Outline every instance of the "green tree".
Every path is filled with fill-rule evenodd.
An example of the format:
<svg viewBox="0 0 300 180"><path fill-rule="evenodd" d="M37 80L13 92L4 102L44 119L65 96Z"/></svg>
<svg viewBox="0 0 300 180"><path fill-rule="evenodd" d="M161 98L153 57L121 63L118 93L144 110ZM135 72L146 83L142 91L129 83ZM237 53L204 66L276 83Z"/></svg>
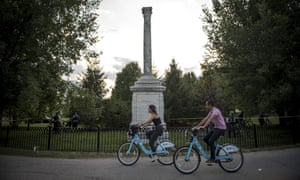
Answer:
<svg viewBox="0 0 300 180"><path fill-rule="evenodd" d="M85 96L85 99L90 98L95 98L89 103L92 103L90 107L86 108L78 106L78 103L75 102L74 106L75 105L86 120L85 123L88 123L89 125L97 123L101 123L102 111L104 107L103 106L103 98L106 94L108 90L106 89L105 78L106 78L100 67L100 62L98 58L98 54L93 54L92 58L87 59L88 66L87 71L83 76L82 79L82 88L88 90ZM80 98L76 98L73 100L79 100L80 102ZM74 109L69 112L74 113ZM94 97L92 96L95 95Z"/></svg>
<svg viewBox="0 0 300 180"><path fill-rule="evenodd" d="M124 67L120 73L117 73L116 83L114 89L112 90L112 94L111 99L107 101L105 105L104 118L105 121L107 126L112 127L125 127L127 128L131 120L131 101L132 93L130 90L130 86L133 86L134 84L138 79L141 75L141 70L137 62L131 62Z"/></svg>
<svg viewBox="0 0 300 180"><path fill-rule="evenodd" d="M176 118L181 116L182 114L182 104L181 99L183 95L180 88L181 86L181 82L183 74L175 60L173 58L169 66L169 69L165 71L165 75L164 84L166 86L165 97L165 102L166 116L168 117L164 118L167 120L171 118Z"/></svg>
<svg viewBox="0 0 300 180"><path fill-rule="evenodd" d="M100 62L97 58L97 54L93 59L89 59L87 60L88 64L87 72L83 75L82 83L82 87L85 88L89 89L95 93L98 100L102 100L108 91L106 88L105 78L106 78L104 73L100 67Z"/></svg>
<svg viewBox="0 0 300 180"><path fill-rule="evenodd" d="M299 106L300 91L299 86L299 69L300 65L299 60L299 17L300 6L298 1L292 0L276 1L266 0L262 1L254 0L247 1L243 0L237 1L231 1L227 0L223 1L213 0L213 11L205 10L205 27L209 40L207 47L208 59L213 60L211 65L213 65L218 73L222 73L221 77L227 85L227 94L234 94L237 106L252 113L266 112L270 112L274 111L281 115L287 114L293 116L298 115L300 111Z"/></svg>
<svg viewBox="0 0 300 180"><path fill-rule="evenodd" d="M68 1L54 0L45 1L39 0L18 1L4 0L0 2L0 97L0 118L5 113L13 114L17 116L23 115L27 117L36 117L32 114L43 114L59 107L64 90L65 84L61 77L68 74L71 70L70 66L83 56L86 56L86 50L91 45L96 42L97 38L95 33L97 29L96 19L97 15L96 11L99 6L101 0L72 0Z"/></svg>
<svg viewBox="0 0 300 180"><path fill-rule="evenodd" d="M123 100L111 99L107 99L109 100L105 100L104 103L103 122L105 126L105 127L112 128L128 128L129 125L131 120L131 106L128 106L128 103Z"/></svg>
<svg viewBox="0 0 300 180"><path fill-rule="evenodd" d="M112 92L112 98L117 98L115 99L123 100L129 104L131 103L131 95L130 86L133 86L134 84L138 79L141 75L141 70L137 62L131 62L124 67L121 72L117 73L116 84L115 82L115 87Z"/></svg>
<svg viewBox="0 0 300 180"><path fill-rule="evenodd" d="M82 123L88 126L94 126L102 122L100 122L102 115L103 107L97 107L97 99L94 91L91 90L86 88L77 88L70 92L70 102L71 100L70 106L70 110L71 114L75 112L80 116L80 123Z"/></svg>
<svg viewBox="0 0 300 180"><path fill-rule="evenodd" d="M203 100L201 100L201 94L198 88L199 80L193 72L189 72L189 73L184 74L181 81L182 82L180 86L180 91L182 94L180 99L181 99L182 108L182 112L181 116L183 117L190 118L201 117L200 111L200 107L202 107L202 104Z"/></svg>
<svg viewBox="0 0 300 180"><path fill-rule="evenodd" d="M225 78L224 78L222 73L219 73L219 71L214 63L208 61L208 59L205 59L201 66L202 71L202 75L199 80L196 88L197 88L200 98L199 97L201 104L201 109L205 110L205 111L202 111L202 116L204 116L208 113L206 112L204 105L206 100L210 99L214 101L216 105L217 106L222 110L223 114L224 115L236 109L235 104L235 97L228 89L231 87L228 87L228 83Z"/></svg>

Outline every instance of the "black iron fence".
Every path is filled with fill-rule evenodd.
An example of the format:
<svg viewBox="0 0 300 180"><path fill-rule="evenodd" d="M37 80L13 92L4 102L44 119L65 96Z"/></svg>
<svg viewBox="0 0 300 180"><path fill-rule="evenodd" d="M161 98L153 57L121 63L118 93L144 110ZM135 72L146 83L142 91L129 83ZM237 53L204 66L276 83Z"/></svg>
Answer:
<svg viewBox="0 0 300 180"><path fill-rule="evenodd" d="M32 149L44 151L46 150L57 151L69 151L92 152L97 152L112 153L116 151L121 143L125 142L128 138L126 129L104 129L96 127L94 128L61 128L57 131L53 131L52 127L28 127L30 128L22 127L2 127L0 130L0 146L7 147L25 149ZM228 143L232 143L244 148L254 148L270 146L288 145L297 143L293 131L289 128L281 128L277 126L269 127L262 127L254 125L246 128L232 130L232 129L226 132L225 136L218 141L219 144ZM168 128L169 139L175 143L177 147L186 144L188 140L184 136L185 130L190 128L178 127L180 128ZM207 129L199 133L199 139L207 133L208 129Z"/></svg>

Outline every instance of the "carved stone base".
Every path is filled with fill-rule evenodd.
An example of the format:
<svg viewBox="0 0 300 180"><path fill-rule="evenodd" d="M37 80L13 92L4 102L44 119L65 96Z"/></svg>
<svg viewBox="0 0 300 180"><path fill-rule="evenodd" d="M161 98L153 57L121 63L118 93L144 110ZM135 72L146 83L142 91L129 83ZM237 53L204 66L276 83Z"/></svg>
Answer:
<svg viewBox="0 0 300 180"><path fill-rule="evenodd" d="M152 76L153 75L143 75L135 84L135 85L130 87L130 90L133 92L132 97L132 120L130 124L140 124L149 119L150 115L148 112L148 106L151 104L155 105L157 109L157 111L160 116L162 122L164 125L164 97L163 92L167 89L163 86L162 86L160 81Z"/></svg>

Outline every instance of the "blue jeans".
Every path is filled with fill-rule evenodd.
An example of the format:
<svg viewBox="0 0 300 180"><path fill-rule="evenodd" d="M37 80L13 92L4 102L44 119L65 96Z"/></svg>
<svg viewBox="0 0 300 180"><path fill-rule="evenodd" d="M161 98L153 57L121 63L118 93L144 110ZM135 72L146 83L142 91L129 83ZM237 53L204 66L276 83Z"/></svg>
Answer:
<svg viewBox="0 0 300 180"><path fill-rule="evenodd" d="M215 148L216 150L215 142L219 137L225 134L225 130L223 129L214 128L214 129L209 132L203 139L210 147L211 157L211 159L215 159Z"/></svg>

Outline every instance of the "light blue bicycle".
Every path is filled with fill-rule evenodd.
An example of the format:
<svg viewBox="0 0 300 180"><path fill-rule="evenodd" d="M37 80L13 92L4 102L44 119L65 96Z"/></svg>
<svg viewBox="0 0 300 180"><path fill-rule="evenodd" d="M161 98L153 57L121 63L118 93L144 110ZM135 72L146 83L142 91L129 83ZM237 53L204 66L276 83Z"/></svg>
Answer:
<svg viewBox="0 0 300 180"><path fill-rule="evenodd" d="M182 146L178 148L174 154L173 159L175 168L180 172L184 174L190 174L194 172L198 169L201 160L200 153L206 160L210 159L210 155L207 154L199 142L197 136L198 130L192 130L192 137L189 145ZM215 158L216 161L223 170L227 172L236 172L242 167L244 160L243 154L240 148L234 145L230 144L226 144L224 145L216 145ZM185 136L188 137L188 132L186 129Z"/></svg>
<svg viewBox="0 0 300 180"><path fill-rule="evenodd" d="M130 133L129 133L132 137L131 141L121 144L117 152L117 157L118 159L123 165L130 166L136 163L138 160L140 156L140 151L149 156L149 157L153 157L153 155L157 155L158 159L157 158L158 162L164 165L171 165L173 162L173 153L175 152L176 148L175 149L175 144L169 141L164 141L160 142L158 139L156 142L156 152L153 152L145 147L143 143L138 134L139 129L140 129L138 125L132 125L130 128Z"/></svg>

